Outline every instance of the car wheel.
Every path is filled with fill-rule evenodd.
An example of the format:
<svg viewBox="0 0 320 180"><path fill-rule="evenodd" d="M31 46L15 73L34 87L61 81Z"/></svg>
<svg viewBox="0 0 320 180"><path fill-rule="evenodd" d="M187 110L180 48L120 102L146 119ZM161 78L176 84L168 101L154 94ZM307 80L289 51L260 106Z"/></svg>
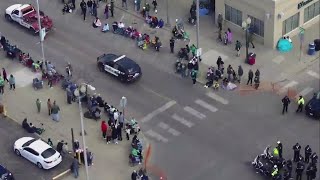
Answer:
<svg viewBox="0 0 320 180"><path fill-rule="evenodd" d="M38 168L41 169L43 168L41 164L41 163L38 162L37 165Z"/></svg>
<svg viewBox="0 0 320 180"><path fill-rule="evenodd" d="M7 21L12 22L12 19L10 15L7 14L6 13L5 18Z"/></svg>
<svg viewBox="0 0 320 180"><path fill-rule="evenodd" d="M21 156L20 151L16 149L15 152L15 153L17 156Z"/></svg>
<svg viewBox="0 0 320 180"><path fill-rule="evenodd" d="M99 62L98 68L100 72L103 72L104 70L103 65L100 63Z"/></svg>

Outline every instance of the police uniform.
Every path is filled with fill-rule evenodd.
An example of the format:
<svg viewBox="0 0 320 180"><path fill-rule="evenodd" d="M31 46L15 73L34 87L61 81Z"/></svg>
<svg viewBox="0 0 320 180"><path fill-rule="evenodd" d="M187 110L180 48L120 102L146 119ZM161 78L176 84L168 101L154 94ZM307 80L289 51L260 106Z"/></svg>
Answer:
<svg viewBox="0 0 320 180"><path fill-rule="evenodd" d="M305 148L305 162L308 163L309 163L310 157L312 153L312 150L308 144Z"/></svg>
<svg viewBox="0 0 320 180"><path fill-rule="evenodd" d="M295 143L297 144L293 146L294 154L294 162L298 162L299 160L301 145L300 147L299 143Z"/></svg>
<svg viewBox="0 0 320 180"><path fill-rule="evenodd" d="M303 108L305 102L303 97L301 96L299 96L298 104L298 108L297 108L296 112L302 112Z"/></svg>

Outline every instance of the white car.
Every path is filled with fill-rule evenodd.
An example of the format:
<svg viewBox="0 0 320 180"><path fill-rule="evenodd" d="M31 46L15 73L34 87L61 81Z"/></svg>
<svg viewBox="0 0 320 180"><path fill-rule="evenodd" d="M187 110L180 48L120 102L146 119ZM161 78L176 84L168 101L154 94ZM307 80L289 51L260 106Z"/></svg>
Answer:
<svg viewBox="0 0 320 180"><path fill-rule="evenodd" d="M58 152L45 142L40 139L36 139L31 137L23 137L15 141L14 146L14 152L19 156L21 156L25 158L38 166L38 168L43 169L50 169L54 167L59 164L62 160L62 157L59 152Z"/></svg>

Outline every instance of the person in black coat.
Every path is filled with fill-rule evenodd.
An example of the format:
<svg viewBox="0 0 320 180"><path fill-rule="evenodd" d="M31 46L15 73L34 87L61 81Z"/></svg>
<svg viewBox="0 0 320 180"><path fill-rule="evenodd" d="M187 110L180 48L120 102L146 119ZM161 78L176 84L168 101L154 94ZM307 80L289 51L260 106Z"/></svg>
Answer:
<svg viewBox="0 0 320 180"><path fill-rule="evenodd" d="M289 96L285 96L282 100L283 106L282 114L285 114L283 113L288 112L288 106L290 103L291 102L289 98L287 97Z"/></svg>
<svg viewBox="0 0 320 180"><path fill-rule="evenodd" d="M114 124L111 125L112 131L112 138L114 143L117 144L118 144L117 140L117 136L118 136L117 130Z"/></svg>
<svg viewBox="0 0 320 180"><path fill-rule="evenodd" d="M282 159L283 146L281 142L279 141L277 141L277 147L279 154L279 158Z"/></svg>
<svg viewBox="0 0 320 180"><path fill-rule="evenodd" d="M305 162L308 163L309 163L310 157L312 153L312 150L308 144L305 148Z"/></svg>
<svg viewBox="0 0 320 180"><path fill-rule="evenodd" d="M248 77L247 86L249 83L250 82L251 87L252 85L253 75L254 75L252 70L250 69L248 73Z"/></svg>
<svg viewBox="0 0 320 180"><path fill-rule="evenodd" d="M298 144L300 143L296 143L293 147L294 153L294 162L298 162L299 161L301 146Z"/></svg>

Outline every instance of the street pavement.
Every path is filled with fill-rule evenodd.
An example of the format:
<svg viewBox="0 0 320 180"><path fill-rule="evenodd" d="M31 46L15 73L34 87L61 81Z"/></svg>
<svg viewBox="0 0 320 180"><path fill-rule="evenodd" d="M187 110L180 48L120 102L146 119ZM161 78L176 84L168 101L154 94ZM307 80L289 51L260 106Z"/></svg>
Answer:
<svg viewBox="0 0 320 180"><path fill-rule="evenodd" d="M6 106L7 116L12 118L13 120L20 124L25 117L37 127L43 122L43 127L47 130L41 136L42 139L46 140L51 137L55 147L59 141L63 140L68 143L69 150L72 150L71 127L73 130L75 139L79 140L80 144L82 144L82 138L80 135L81 130L80 121L80 114L78 103L74 103L71 105L67 105L66 98L66 92L61 87L60 83L55 86L51 90L44 81L44 89L34 90L32 86L32 79L39 76L39 74L33 72L28 68L17 62L5 58L1 58L2 62L1 67L5 68L7 72L14 75L17 81L16 91L9 90L8 86L5 89L5 93L3 97L3 102ZM103 140L100 128L101 121L97 121L84 118L84 125L87 133L86 138L86 145L94 155L94 166L90 168L90 177L93 179L103 179L102 173L107 173L116 180L126 179L134 169L138 170L139 166L135 167L130 167L128 162L128 157L130 149L130 145L131 141L126 141L124 132L123 135L124 141L122 141L117 145L107 145L105 140ZM54 99L61 109L60 118L61 118L60 122L54 122L48 115L47 106L46 102L49 97L53 103ZM55 174L56 176L69 169L72 161L67 161L60 172ZM38 97L41 102L41 113L37 113L35 101ZM148 146L148 143L142 133L138 137L142 140L144 148ZM80 168L80 177L84 179L85 177L85 168ZM68 173L64 179L74 179L72 174ZM107 121L107 117L103 114L102 119ZM84 112L88 111L84 106L83 111ZM96 90L97 94L100 91Z"/></svg>
<svg viewBox="0 0 320 180"><path fill-rule="evenodd" d="M48 180L59 174L69 168L71 163L72 163L72 159L68 157L64 157L62 162L57 166L52 169L48 170L44 170L40 169L35 165L23 158L16 155L13 150L13 143L18 139L22 137L30 137L39 138L39 136L32 134L28 133L22 128L20 122L19 124L12 119L8 118L1 117L0 122L0 135L1 139L0 144L1 148L0 149L1 156L0 157L0 164L7 168L8 170L12 172L16 180L23 179L44 180Z"/></svg>
<svg viewBox="0 0 320 180"><path fill-rule="evenodd" d="M99 93L113 104L117 104L122 96L126 96L128 100L127 114L139 120L146 136L151 139L153 148L152 165L149 171L154 171L157 176L163 176L169 179L240 179L254 179L258 178L250 166L250 161L269 144L274 145L279 138L283 143L285 148L285 158L291 158L293 154L291 148L296 141L303 145L310 144L315 152L319 152L319 122L310 119L301 114L297 115L293 113L296 107L295 103L290 104L290 113L284 116L281 115L281 99L285 91L277 92L281 87L290 88L282 84L274 90L269 86L283 79L290 79L281 83L300 82L294 87L298 93L308 86L314 89L305 95L320 89L316 74L304 77L309 78L310 82L305 81L301 75L306 73L299 68L300 76L295 70L282 77L280 74L284 71L284 67L291 69L298 64L297 58L291 61L296 62L289 66L286 60L276 64L272 61L277 55L274 50L264 49L262 45L257 45L255 51L258 55L258 62L252 69L259 68L262 74L262 81L267 82L266 88L256 91L248 90L243 94L241 90L252 88L240 85L239 91L229 92L222 90L214 92L210 89L204 89L201 84L192 85L190 79L183 79L173 73L173 67L176 57L168 53L169 47L170 29L150 29L144 24L139 15L131 10L126 11L116 8L115 12L116 18L108 20L109 24L115 21L123 21L126 25L130 24L143 32L159 36L164 45L158 54L152 48L144 51L137 48L135 42L126 38L110 33L103 34L98 30L91 27L93 17L89 17L83 23L79 10L71 14L62 15L60 10L63 5L53 1L45 1L40 4L43 10L53 18L55 25L55 30L48 34L45 43L46 58L54 63L62 71L69 60L75 68L74 78L84 80L99 89ZM104 74L97 72L96 63L96 57L105 52L124 54L137 61L142 66L143 76L139 82L131 85L124 85ZM213 20L208 17L203 17L200 41L203 47L204 69L207 61L205 57L212 57L211 63L215 64L217 55L221 55L226 63L236 67L240 64L245 66L242 59L232 58L234 51L234 47L217 46L215 39ZM40 60L40 47L37 39L16 26L0 20L1 32L11 40ZM169 8L182 7L171 17L187 17L189 5L178 6L179 2L175 1L176 5ZM302 64L309 64L312 71L319 72L316 66L319 60L315 59ZM186 25L187 30L191 33L191 43L195 42L195 27ZM3 10L14 1L2 1L0 6ZM176 49L180 46L185 46L184 42L178 42ZM103 9L99 9L99 17L103 16ZM97 176L105 173L94 171ZM61 98L58 102L65 101ZM159 14L164 12L160 9ZM207 21L212 23L203 24ZM300 66L305 69L306 65Z"/></svg>

